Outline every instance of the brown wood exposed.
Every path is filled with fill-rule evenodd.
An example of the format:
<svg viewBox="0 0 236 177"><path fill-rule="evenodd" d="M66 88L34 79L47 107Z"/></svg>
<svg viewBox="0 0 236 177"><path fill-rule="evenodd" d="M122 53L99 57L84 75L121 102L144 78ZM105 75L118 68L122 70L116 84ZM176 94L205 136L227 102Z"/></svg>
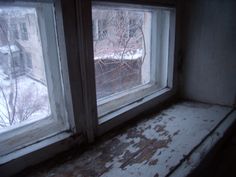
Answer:
<svg viewBox="0 0 236 177"><path fill-rule="evenodd" d="M119 177L123 176L130 177L144 176L147 177L156 176L163 177L170 174L170 172L184 160L186 160L191 152L227 115L232 108L213 105L189 102L182 102L168 108L162 112L142 120L127 129L122 129L119 134L114 136L109 135L95 144L82 154L80 155L70 153L61 163L51 166L54 160L52 160L45 164L41 164L36 170L32 170L26 174L19 174L28 177L32 176L37 177L53 176L58 177L93 177L97 176L110 177L110 176ZM192 164L191 160L189 160L189 164ZM60 161L57 157L56 161Z"/></svg>

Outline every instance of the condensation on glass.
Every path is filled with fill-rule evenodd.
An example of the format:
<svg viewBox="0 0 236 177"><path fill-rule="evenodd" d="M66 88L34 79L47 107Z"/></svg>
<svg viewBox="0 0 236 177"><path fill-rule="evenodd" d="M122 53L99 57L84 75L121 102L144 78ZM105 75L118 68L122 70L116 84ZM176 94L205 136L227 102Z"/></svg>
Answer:
<svg viewBox="0 0 236 177"><path fill-rule="evenodd" d="M148 84L151 80L151 63L150 59L151 31L151 23L152 13L147 10L132 8L126 8L111 6L94 5L92 9L93 34L94 56L95 67L96 87L97 99L107 98L114 95L124 92L130 89Z"/></svg>
<svg viewBox="0 0 236 177"><path fill-rule="evenodd" d="M14 126L14 127L22 124L23 123L31 122L45 118L51 114L46 77L45 72L43 52L39 27L37 12L35 8L31 7L4 7L0 7L0 130Z"/></svg>

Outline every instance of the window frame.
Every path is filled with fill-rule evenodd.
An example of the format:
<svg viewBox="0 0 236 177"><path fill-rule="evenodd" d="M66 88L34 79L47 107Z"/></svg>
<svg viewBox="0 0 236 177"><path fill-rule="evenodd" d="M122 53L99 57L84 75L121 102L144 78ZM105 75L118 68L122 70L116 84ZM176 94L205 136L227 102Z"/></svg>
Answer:
<svg viewBox="0 0 236 177"><path fill-rule="evenodd" d="M59 46L63 41L58 39L58 30L61 28L57 21L60 20L61 16L54 12L60 11L59 7L55 8L52 0L48 0L46 4L42 7L38 4L39 2L30 1L24 2L25 1L9 2L0 2L0 6L14 6L31 7L36 9L38 18L37 20L41 39L43 55L44 66L47 83L48 94L51 110L51 115L45 118L35 121L31 120L23 122L19 125L14 125L0 132L0 141L1 145L0 150L0 157L4 157L21 149L29 146L34 144L38 142L66 131L73 131L74 126L72 113L69 113L72 109L70 98L70 91L65 83L68 77L67 65L65 55L65 49ZM49 17L45 18L44 13L46 12L50 13ZM65 66L61 67L64 62Z"/></svg>
<svg viewBox="0 0 236 177"><path fill-rule="evenodd" d="M150 11L152 14L151 25L152 23L151 34L151 48L150 59L152 68L150 68L152 73L150 77L151 81L150 83L133 88L128 91L124 91L120 93L114 94L114 95L97 100L98 114L99 124L102 124L112 119L117 117L117 114L114 114L114 112L119 112L122 110L130 111L125 108L130 106L135 105L143 104L148 101L151 101L157 97L158 93L162 93L165 89L166 92L172 92L173 88L174 59L174 55L175 31L173 28L173 26L175 30L175 8L171 7L167 7L153 6L145 3L142 5L135 3L132 4L130 3L111 1L108 2L104 1L100 2L95 0L92 5L117 7L132 8L142 9ZM165 17L163 17L164 12L160 12L160 10L167 10L170 14ZM157 26L165 26L158 29ZM160 81L160 83L156 84L155 81ZM155 34L156 30L159 33ZM147 100L145 98L151 98ZM135 110L135 107L131 108ZM155 73L157 71L160 73ZM157 77L157 75L162 77ZM167 67L164 69L162 68Z"/></svg>
<svg viewBox="0 0 236 177"><path fill-rule="evenodd" d="M167 102L173 99L177 90L176 59L171 63L168 63L173 70L169 71L169 78L167 82L170 87L150 95L136 102L111 113L105 116L99 121L98 121L94 66L93 55L93 41L92 20L92 0L83 1L53 0L37 0L37 2L53 2L55 9L55 22L57 25L57 33L59 53L62 67L62 78L64 86L64 95L70 128L63 132L46 137L15 151L4 156L0 156L0 171L4 172L0 175L8 176L16 173L29 166L36 164L72 147L80 148L81 143L89 142L93 142L95 138L107 132L113 128L149 110L154 107L159 107L163 102ZM176 50L175 31L178 30L175 26L175 17L176 0L168 0L165 2L161 0L111 0L114 2L126 4L130 4L154 6L173 9L174 13L170 15L173 22L171 24L170 49L172 51L169 56L174 58L174 49ZM93 2L111 2L110 0L94 0ZM34 0L16 0L20 2L29 2ZM0 3L6 4L4 0L0 0Z"/></svg>

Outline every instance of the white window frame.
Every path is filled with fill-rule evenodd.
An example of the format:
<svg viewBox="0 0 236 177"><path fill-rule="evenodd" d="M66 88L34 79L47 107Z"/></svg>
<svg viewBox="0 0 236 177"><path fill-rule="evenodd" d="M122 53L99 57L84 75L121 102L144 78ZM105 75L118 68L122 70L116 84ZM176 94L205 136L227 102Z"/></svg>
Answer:
<svg viewBox="0 0 236 177"><path fill-rule="evenodd" d="M0 6L13 6L32 7L36 9L38 17L39 32L40 34L42 44L43 56L45 71L46 75L48 92L49 96L49 100L51 108L51 115L43 119L35 121L26 121L17 125L6 128L0 132L0 157L8 154L13 153L18 150L53 136L60 133L74 129L72 109L70 94L70 90L68 85L64 85L67 81L64 80L68 78L67 69L67 65L65 55L62 53L65 53L65 49L61 48L59 42L57 31L60 25L56 25L57 19L62 18L53 12L60 10L54 8L53 1L47 0L49 1L42 6L41 7L40 3L34 2L19 2L21 1L4 3L0 2ZM63 38L62 36L59 38Z"/></svg>
<svg viewBox="0 0 236 177"><path fill-rule="evenodd" d="M92 22L93 28L93 39L97 41L98 39L99 41L98 30L98 19L93 20L93 24Z"/></svg>
<svg viewBox="0 0 236 177"><path fill-rule="evenodd" d="M127 9L132 8L148 11L152 13L151 26L151 43L150 50L151 74L150 83L135 87L128 90L105 97L97 100L98 110L99 124L102 124L107 121L113 118L117 117L118 114L114 114L116 111L117 113L123 110L129 111L125 109L131 105L139 105L158 97L159 93L171 91L173 86L174 58L174 41L175 31L170 29L175 26L175 9L173 8L158 7L145 5L140 6L136 4L126 4L111 2L98 2L94 1L93 5L101 8L110 7L120 8ZM150 98L148 100L143 98Z"/></svg>

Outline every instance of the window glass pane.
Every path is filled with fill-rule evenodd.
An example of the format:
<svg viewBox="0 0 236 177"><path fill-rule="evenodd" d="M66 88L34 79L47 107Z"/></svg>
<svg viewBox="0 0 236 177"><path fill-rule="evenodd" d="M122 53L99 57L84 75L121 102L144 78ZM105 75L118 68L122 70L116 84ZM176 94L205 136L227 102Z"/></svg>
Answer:
<svg viewBox="0 0 236 177"><path fill-rule="evenodd" d="M151 32L151 22L152 14L150 11L146 10L131 8L119 8L111 6L106 6L94 5L92 9L94 45L94 56L96 80L97 99L99 99L123 92L136 87L145 85L151 82L151 65L150 54Z"/></svg>
<svg viewBox="0 0 236 177"><path fill-rule="evenodd" d="M36 8L26 7L0 7L0 130L13 126L15 127L21 124L38 120L48 117L51 113L48 94L47 81L45 75L44 61L38 20Z"/></svg>

